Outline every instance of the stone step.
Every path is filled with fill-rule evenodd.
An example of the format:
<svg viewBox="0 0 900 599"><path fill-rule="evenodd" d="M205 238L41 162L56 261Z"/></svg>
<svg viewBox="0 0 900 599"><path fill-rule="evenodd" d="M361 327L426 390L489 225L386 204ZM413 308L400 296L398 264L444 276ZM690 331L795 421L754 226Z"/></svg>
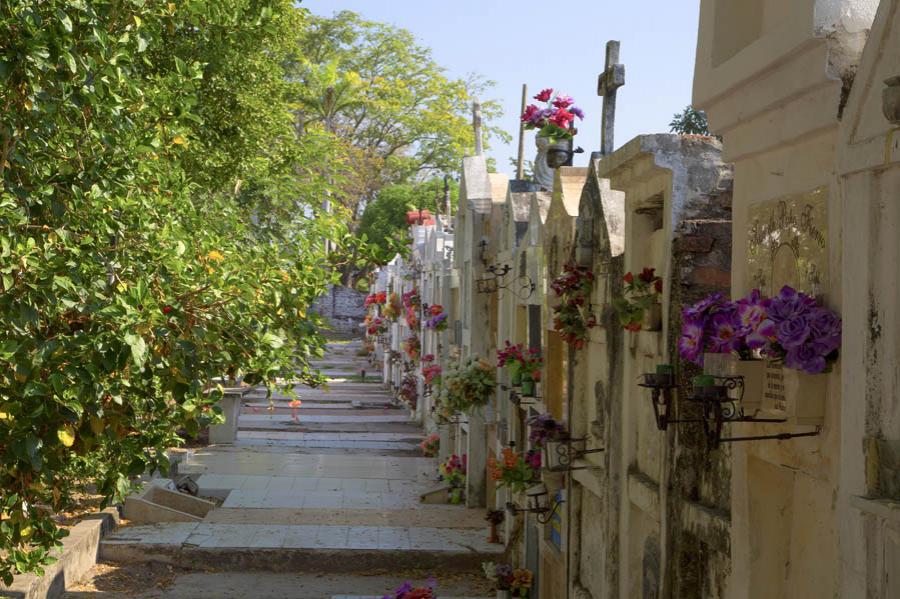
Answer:
<svg viewBox="0 0 900 599"><path fill-rule="evenodd" d="M242 427L237 436L238 441L259 446L268 444L289 446L304 449L368 450L377 451L404 452L413 456L421 451L417 442L383 441L371 441L309 440L301 438L302 433L297 433L267 429L258 430L246 429Z"/></svg>
<svg viewBox="0 0 900 599"><path fill-rule="evenodd" d="M204 523L170 523L125 527L106 537L100 545L100 558L105 561L123 563L154 561L175 564L190 563L193 568L213 567L226 570L242 569L287 572L314 570L321 573L368 571L383 568L394 571L405 568L433 569L443 571L462 571L477 568L482 561L496 559L503 551L503 546L486 543L484 531L417 527L364 527L342 526L228 524Z"/></svg>
<svg viewBox="0 0 900 599"><path fill-rule="evenodd" d="M346 414L303 414L300 418L300 422L333 423L367 423L410 422L410 415L404 411L389 410L387 414L382 411L377 414L363 415L357 414L355 410L348 410ZM239 425L276 420L271 415L261 414L242 414L239 421ZM292 420L290 414L284 415L275 415L286 421Z"/></svg>

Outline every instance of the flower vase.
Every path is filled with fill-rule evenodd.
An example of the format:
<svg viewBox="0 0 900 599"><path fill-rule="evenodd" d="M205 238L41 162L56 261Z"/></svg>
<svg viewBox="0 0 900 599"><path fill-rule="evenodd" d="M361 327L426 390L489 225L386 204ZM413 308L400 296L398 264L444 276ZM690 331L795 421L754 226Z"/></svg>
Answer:
<svg viewBox="0 0 900 599"><path fill-rule="evenodd" d="M552 169L556 169L567 164L572 156L572 150L573 144L572 140L561 140L548 145L545 159L548 166Z"/></svg>
<svg viewBox="0 0 900 599"><path fill-rule="evenodd" d="M521 385L521 395L524 397L533 397L535 394L535 385L534 381L530 378L523 378Z"/></svg>
<svg viewBox="0 0 900 599"><path fill-rule="evenodd" d="M493 544L497 544L501 543L498 533L498 528L497 524L491 523L489 531L489 536L486 542Z"/></svg>
<svg viewBox="0 0 900 599"><path fill-rule="evenodd" d="M751 416L762 408L763 394L765 380L766 362L762 360L735 360L732 364L733 375L742 377L743 385L743 391L741 399L741 408L746 416Z"/></svg>
<svg viewBox="0 0 900 599"><path fill-rule="evenodd" d="M458 487L454 487L449 490L449 502L452 504L458 504L462 503L462 489Z"/></svg>
<svg viewBox="0 0 900 599"><path fill-rule="evenodd" d="M537 134L535 141L538 151L533 163L534 167L533 172L535 184L547 191L552 191L554 182L554 171L570 161L572 146L572 140L562 140L552 143L549 138Z"/></svg>
<svg viewBox="0 0 900 599"><path fill-rule="evenodd" d="M496 599L511 599L511 591L507 590L497 590L496 593Z"/></svg>
<svg viewBox="0 0 900 599"><path fill-rule="evenodd" d="M645 308L644 308L641 326L642 329L648 331L660 331L662 328L662 305L658 302L656 302Z"/></svg>
<svg viewBox="0 0 900 599"><path fill-rule="evenodd" d="M517 369L512 371L510 378L510 382L511 386L516 387L520 386L522 383L522 372Z"/></svg>

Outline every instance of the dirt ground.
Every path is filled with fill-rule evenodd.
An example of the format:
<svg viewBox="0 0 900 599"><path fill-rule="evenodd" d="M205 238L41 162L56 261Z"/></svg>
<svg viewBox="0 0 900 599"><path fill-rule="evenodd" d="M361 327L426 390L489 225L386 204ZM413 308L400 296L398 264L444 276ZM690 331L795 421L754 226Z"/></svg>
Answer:
<svg viewBox="0 0 900 599"><path fill-rule="evenodd" d="M88 578L65 594L63 599L122 599L126 598L149 599L167 598L176 599L330 599L335 595L347 594L380 596L391 591L404 581L423 582L431 575L437 575L439 596L489 597L493 594L487 582L480 573L445 575L438 573L418 572L394 573L378 572L355 575L329 575L312 573L278 574L267 572L233 572L193 571L157 563L146 563L133 565L98 564L92 571Z"/></svg>

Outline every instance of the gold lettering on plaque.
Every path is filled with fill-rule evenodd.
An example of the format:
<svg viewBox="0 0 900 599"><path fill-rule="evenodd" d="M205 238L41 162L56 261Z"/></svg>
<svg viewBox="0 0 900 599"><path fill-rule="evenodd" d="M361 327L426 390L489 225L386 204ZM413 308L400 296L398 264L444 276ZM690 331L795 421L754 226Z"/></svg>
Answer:
<svg viewBox="0 0 900 599"><path fill-rule="evenodd" d="M828 282L827 225L827 205L828 193L826 188L820 188L808 193L793 195L755 204L750 207L748 223L748 266L752 285L762 291L764 295L775 295L785 284L814 295L820 295L826 291Z"/></svg>
<svg viewBox="0 0 900 599"><path fill-rule="evenodd" d="M765 382L763 402L763 409L772 412L784 412L786 409L786 400L782 368L780 364L770 362L766 364L765 377Z"/></svg>

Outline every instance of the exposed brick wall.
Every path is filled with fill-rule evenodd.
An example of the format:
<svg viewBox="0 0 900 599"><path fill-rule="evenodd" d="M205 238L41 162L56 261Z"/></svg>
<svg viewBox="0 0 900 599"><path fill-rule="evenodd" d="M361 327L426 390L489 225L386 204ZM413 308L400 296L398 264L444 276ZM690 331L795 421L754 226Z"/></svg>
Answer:
<svg viewBox="0 0 900 599"><path fill-rule="evenodd" d="M693 424L678 425L677 443L671 455L672 489L668 504L671 525L669 545L674 554L669 562L674 596L701 599L723 597L730 559L729 532L726 525L730 507L730 449L726 444L714 451L709 451L701 427ZM671 363L676 364L683 385L702 370L692 364L682 361L677 352L677 340L680 335L682 307L692 304L712 292L730 293L732 221L724 210L723 218L687 220L675 232L673 247L673 277L671 293L669 346L672 350ZM697 405L680 399L677 403L678 418L694 418L700 416ZM698 509L721 515L719 519L710 518L702 521L717 524L699 525L689 512ZM731 203L731 190L729 185L710 200L724 209Z"/></svg>

